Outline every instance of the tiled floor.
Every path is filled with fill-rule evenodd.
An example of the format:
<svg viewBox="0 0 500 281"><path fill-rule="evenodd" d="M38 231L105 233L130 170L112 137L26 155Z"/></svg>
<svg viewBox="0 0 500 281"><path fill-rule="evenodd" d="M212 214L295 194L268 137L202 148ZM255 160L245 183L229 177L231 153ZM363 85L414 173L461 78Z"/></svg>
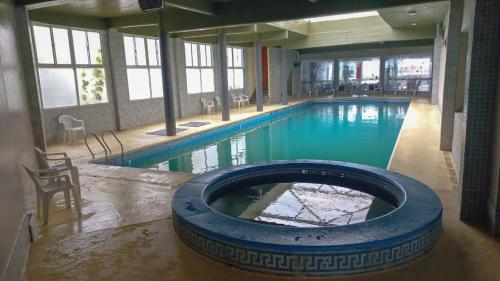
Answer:
<svg viewBox="0 0 500 281"><path fill-rule="evenodd" d="M198 254L183 244L174 233L170 216L170 199L177 187L192 176L188 174L159 172L139 169L110 167L95 165L82 165L83 218L77 223L71 210L65 209L62 197L56 197L51 208L49 225L40 229L41 239L33 244L26 269L25 280L196 280L300 280L285 278L249 273L214 262ZM441 198L444 206L444 221L442 237L436 249L426 257L414 263L398 269L376 274L341 278L331 278L326 280L475 280L481 281L500 280L500 243L494 241L483 232L458 221L458 192L456 188L456 176L450 167L450 154L439 151L439 117L437 108L424 100L417 99L412 102L406 118L389 168L398 171L422 181L433 188ZM124 132L121 137L132 147L138 144L146 145L157 141L144 133L162 126L156 125ZM79 155L82 161L86 158L87 152L76 146L69 152L73 155ZM57 146L50 149L58 150L65 147Z"/></svg>

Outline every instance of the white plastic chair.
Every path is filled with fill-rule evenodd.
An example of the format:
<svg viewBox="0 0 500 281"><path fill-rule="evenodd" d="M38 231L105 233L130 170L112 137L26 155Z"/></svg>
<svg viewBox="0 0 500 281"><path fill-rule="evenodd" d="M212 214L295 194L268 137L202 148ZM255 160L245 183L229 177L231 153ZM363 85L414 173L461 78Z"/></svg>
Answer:
<svg viewBox="0 0 500 281"><path fill-rule="evenodd" d="M64 130L63 142L66 143L66 136L67 134L71 142L76 141L76 136L79 131L83 132L83 136L85 136L86 135L84 122L85 121L77 119L74 117L70 115L62 115L58 118L59 124L63 124Z"/></svg>
<svg viewBox="0 0 500 281"><path fill-rule="evenodd" d="M217 105L217 110L222 110L222 105L220 96L216 95L215 98Z"/></svg>
<svg viewBox="0 0 500 281"><path fill-rule="evenodd" d="M233 104L237 105L238 109L240 109L242 104L243 104L243 100L242 99L239 95L235 94L231 94L231 99L232 97Z"/></svg>
<svg viewBox="0 0 500 281"><path fill-rule="evenodd" d="M241 100L243 105L245 105L249 106L250 104L250 100L249 96L244 94L240 94L239 96Z"/></svg>
<svg viewBox="0 0 500 281"><path fill-rule="evenodd" d="M50 169L55 174L60 174L69 173L73 184L76 186L79 197L81 197L80 181L79 176L78 168L72 164L71 158L68 157L66 153L48 153L43 151L37 147L34 148L42 162L44 169Z"/></svg>
<svg viewBox="0 0 500 281"><path fill-rule="evenodd" d="M76 190L76 187L72 184L68 175L61 175L47 176L54 172L50 169L38 170L32 170L24 166L23 166L33 181L36 187L37 199L37 215L39 216L40 212L40 208L42 208L43 216L43 224L47 226L48 220L48 214L49 202L55 193L64 192L66 207L71 208L70 192L73 194L74 202L79 219L81 216L81 211L80 198Z"/></svg>
<svg viewBox="0 0 500 281"><path fill-rule="evenodd" d="M210 100L206 98L201 98L200 100L203 106L204 111L206 109L209 115L211 114L215 107L213 100Z"/></svg>

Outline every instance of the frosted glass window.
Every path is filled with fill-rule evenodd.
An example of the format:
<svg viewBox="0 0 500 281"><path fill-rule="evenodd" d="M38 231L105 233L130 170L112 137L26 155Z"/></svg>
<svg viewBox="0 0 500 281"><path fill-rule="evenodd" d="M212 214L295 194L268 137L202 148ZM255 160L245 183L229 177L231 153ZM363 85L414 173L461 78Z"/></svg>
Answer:
<svg viewBox="0 0 500 281"><path fill-rule="evenodd" d="M200 66L207 66L206 55L206 46L204 45L200 45Z"/></svg>
<svg viewBox="0 0 500 281"><path fill-rule="evenodd" d="M53 64L54 62L53 52L51 39L50 28L48 27L37 26L33 26L35 43L36 45L36 49L37 53L38 63Z"/></svg>
<svg viewBox="0 0 500 281"><path fill-rule="evenodd" d="M129 100L137 100L150 98L151 94L150 95L149 77L147 69L127 69L128 82L129 94Z"/></svg>
<svg viewBox="0 0 500 281"><path fill-rule="evenodd" d="M134 37L125 36L124 37L124 45L126 61L126 65L134 65L136 64L135 57Z"/></svg>
<svg viewBox="0 0 500 281"><path fill-rule="evenodd" d="M235 69L234 72L234 85L235 89L242 89L244 88L244 84L243 69Z"/></svg>
<svg viewBox="0 0 500 281"><path fill-rule="evenodd" d="M198 47L197 49L198 45L196 44L191 44L192 60L192 64L193 66L197 66L199 65L198 62Z"/></svg>
<svg viewBox="0 0 500 281"><path fill-rule="evenodd" d="M236 67L241 67L243 66L242 61L242 49L237 48L233 48L233 66Z"/></svg>
<svg viewBox="0 0 500 281"><path fill-rule="evenodd" d="M84 31L77 31L73 30L72 32L74 49L76 64L89 64L88 52L87 47L86 35Z"/></svg>
<svg viewBox="0 0 500 281"><path fill-rule="evenodd" d="M200 93L201 91L200 71L200 69L194 68L189 68L186 70L187 86L187 92L191 94L194 93Z"/></svg>
<svg viewBox="0 0 500 281"><path fill-rule="evenodd" d="M193 66L192 61L192 53L191 44L189 43L185 43L185 52L186 66Z"/></svg>
<svg viewBox="0 0 500 281"><path fill-rule="evenodd" d="M233 56L232 52L233 48L227 48L226 53L227 51L227 63L228 67L232 67L233 65Z"/></svg>
<svg viewBox="0 0 500 281"><path fill-rule="evenodd" d="M212 53L211 46L207 45L205 46L206 54L206 59L207 61L206 66L211 67L212 65Z"/></svg>
<svg viewBox="0 0 500 281"><path fill-rule="evenodd" d="M159 40L155 40L156 42L156 46L158 58L158 65L161 65L161 53L160 49Z"/></svg>
<svg viewBox="0 0 500 281"><path fill-rule="evenodd" d="M77 77L79 93L79 97L80 105L95 104L100 103L104 103L108 102L108 99L106 85L106 79L105 70L102 68L77 68Z"/></svg>
<svg viewBox="0 0 500 281"><path fill-rule="evenodd" d="M135 37L136 56L137 58L137 65L146 65L146 60L145 43L143 38L141 38Z"/></svg>
<svg viewBox="0 0 500 281"><path fill-rule="evenodd" d="M380 63L379 59L374 59L376 60L371 60L363 61L362 64L362 77L364 80L367 79L378 79L379 75L379 69Z"/></svg>
<svg viewBox="0 0 500 281"><path fill-rule="evenodd" d="M150 71L151 85L152 97L163 97L162 77L160 68L152 68Z"/></svg>
<svg viewBox="0 0 500 281"><path fill-rule="evenodd" d="M206 93L207 92L214 92L214 74L213 69L203 68L201 70L201 77L202 83L201 81L202 87L202 91Z"/></svg>
<svg viewBox="0 0 500 281"><path fill-rule="evenodd" d="M231 90L239 89L243 89L244 85L243 69L242 52L242 48L227 48L228 64L228 89Z"/></svg>
<svg viewBox="0 0 500 281"><path fill-rule="evenodd" d="M231 90L235 89L234 82L234 70L232 69L228 69L228 89Z"/></svg>
<svg viewBox="0 0 500 281"><path fill-rule="evenodd" d="M99 34L95 32L87 32L88 42L89 51L90 55L90 60L91 64L102 64L102 56L101 39Z"/></svg>
<svg viewBox="0 0 500 281"><path fill-rule="evenodd" d="M147 39L148 54L149 64L151 66L156 66L160 64L158 64L157 55L156 44L156 40L152 39Z"/></svg>
<svg viewBox="0 0 500 281"><path fill-rule="evenodd" d="M212 49L210 45L203 44L185 43L186 69L186 77L188 94L215 92L214 79L214 74L212 64Z"/></svg>
<svg viewBox="0 0 500 281"><path fill-rule="evenodd" d="M69 106L73 106L77 105L77 96L74 75L74 70L70 68L39 68L39 78L43 104L45 108L52 108Z"/></svg>
<svg viewBox="0 0 500 281"><path fill-rule="evenodd" d="M52 29L54 42L56 57L56 63L59 64L71 64L71 60L70 49L69 44L68 33L67 29L54 28Z"/></svg>

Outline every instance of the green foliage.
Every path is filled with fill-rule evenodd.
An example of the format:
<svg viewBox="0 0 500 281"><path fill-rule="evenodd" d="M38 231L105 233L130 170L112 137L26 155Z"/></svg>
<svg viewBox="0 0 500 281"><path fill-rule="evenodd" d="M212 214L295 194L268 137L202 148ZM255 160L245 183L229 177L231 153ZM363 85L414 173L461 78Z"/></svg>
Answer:
<svg viewBox="0 0 500 281"><path fill-rule="evenodd" d="M81 85L83 92L81 95L83 101L88 101L88 95L92 94L96 101L102 101L105 88L105 74L103 68L93 68L91 69L84 69L80 74L82 81L82 85ZM95 62L102 63L102 56L100 55L95 58ZM91 77L88 77L87 70L91 70ZM101 50L99 50L99 54L101 54Z"/></svg>

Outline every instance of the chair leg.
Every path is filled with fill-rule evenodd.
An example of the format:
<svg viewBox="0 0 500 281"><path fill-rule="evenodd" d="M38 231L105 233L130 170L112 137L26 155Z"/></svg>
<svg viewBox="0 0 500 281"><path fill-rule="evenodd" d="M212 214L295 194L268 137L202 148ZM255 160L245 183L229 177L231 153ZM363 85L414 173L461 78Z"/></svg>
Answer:
<svg viewBox="0 0 500 281"><path fill-rule="evenodd" d="M43 224L46 225L48 224L49 208L49 204L50 196L43 194L42 199L43 218Z"/></svg>
<svg viewBox="0 0 500 281"><path fill-rule="evenodd" d="M81 211L80 196L78 194L77 190L75 186L72 186L71 189L71 191L73 195L75 206L79 219L81 216Z"/></svg>
<svg viewBox="0 0 500 281"><path fill-rule="evenodd" d="M80 198L81 198L81 189L79 175L78 168L76 167L72 167L71 172L71 178L72 180L74 185L76 186L77 192Z"/></svg>
<svg viewBox="0 0 500 281"><path fill-rule="evenodd" d="M36 194L36 198L37 212L37 218L39 219L41 216L41 199L42 201L41 196L38 191Z"/></svg>
<svg viewBox="0 0 500 281"><path fill-rule="evenodd" d="M71 204L70 191L68 190L64 190L64 194L66 207L67 209L71 208Z"/></svg>

